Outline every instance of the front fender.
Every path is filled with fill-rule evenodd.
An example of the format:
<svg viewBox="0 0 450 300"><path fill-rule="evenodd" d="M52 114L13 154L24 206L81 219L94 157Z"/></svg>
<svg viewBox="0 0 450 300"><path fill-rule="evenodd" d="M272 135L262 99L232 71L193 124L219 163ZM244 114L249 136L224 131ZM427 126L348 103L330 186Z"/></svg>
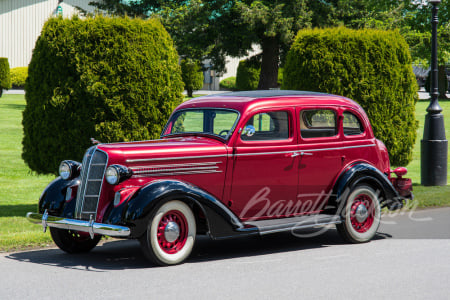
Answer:
<svg viewBox="0 0 450 300"><path fill-rule="evenodd" d="M403 201L385 174L372 165L365 163L355 163L350 166L341 173L334 187L333 194L335 196L333 205L338 206L340 202L345 200L347 194L352 188L360 183L365 183L369 184L380 192L380 202L383 207L387 206L391 209L401 208L403 205Z"/></svg>
<svg viewBox="0 0 450 300"><path fill-rule="evenodd" d="M68 187L73 186L78 186L80 183L79 177L72 180L65 180L60 177L58 177L50 183L44 190L39 200L39 205L38 209L39 213L43 214L46 209L50 215L72 218L75 208L75 204L76 200L74 199L68 202L65 201L66 192Z"/></svg>
<svg viewBox="0 0 450 300"><path fill-rule="evenodd" d="M237 236L238 235L248 235L257 233L257 229L252 227L248 228L244 226L236 216L224 205L220 201L210 194L197 187L181 181L173 180L158 180L150 183L137 192L130 200L117 207L113 208L104 221L105 223L116 224L122 224L130 228L132 237L139 237L143 235L147 229L148 222L156 208L164 202L175 199L184 201L189 204L196 205L201 209L207 220L209 233L211 237L218 239Z"/></svg>

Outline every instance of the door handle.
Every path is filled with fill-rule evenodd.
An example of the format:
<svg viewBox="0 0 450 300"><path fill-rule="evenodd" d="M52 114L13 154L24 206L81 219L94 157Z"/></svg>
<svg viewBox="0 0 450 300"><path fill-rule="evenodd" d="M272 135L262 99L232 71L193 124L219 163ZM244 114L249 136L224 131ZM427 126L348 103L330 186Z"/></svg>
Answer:
<svg viewBox="0 0 450 300"><path fill-rule="evenodd" d="M300 151L302 152L294 152L286 154L286 157L290 157L293 158L298 156L302 156L306 155L311 156L313 155L313 153L307 152Z"/></svg>
<svg viewBox="0 0 450 300"><path fill-rule="evenodd" d="M289 156L293 158L298 156L301 155L297 152L294 152Z"/></svg>

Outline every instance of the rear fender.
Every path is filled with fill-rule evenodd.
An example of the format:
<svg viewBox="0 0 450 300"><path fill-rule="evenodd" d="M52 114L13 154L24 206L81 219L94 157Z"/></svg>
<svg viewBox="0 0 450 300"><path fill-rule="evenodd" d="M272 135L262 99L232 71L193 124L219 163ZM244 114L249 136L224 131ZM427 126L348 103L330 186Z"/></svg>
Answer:
<svg viewBox="0 0 450 300"><path fill-rule="evenodd" d="M331 208L336 208L347 198L348 194L356 185L365 183L373 187L379 194L380 203L382 207L388 206L390 209L395 208L399 208L403 205L403 201L389 180L389 178L375 167L366 163L354 163L342 172L338 178L333 190L333 194L334 196L330 203Z"/></svg>

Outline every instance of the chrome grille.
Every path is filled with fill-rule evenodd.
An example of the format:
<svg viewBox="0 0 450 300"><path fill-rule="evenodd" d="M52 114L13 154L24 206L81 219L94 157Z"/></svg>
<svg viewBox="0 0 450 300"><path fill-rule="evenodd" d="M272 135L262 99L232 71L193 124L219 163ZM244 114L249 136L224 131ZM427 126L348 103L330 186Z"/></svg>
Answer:
<svg viewBox="0 0 450 300"><path fill-rule="evenodd" d="M77 194L76 213L77 218L85 220L89 220L91 215L95 218L96 216L99 199L106 166L108 158L106 153L96 149L96 145L88 149L83 159L81 174L81 183Z"/></svg>

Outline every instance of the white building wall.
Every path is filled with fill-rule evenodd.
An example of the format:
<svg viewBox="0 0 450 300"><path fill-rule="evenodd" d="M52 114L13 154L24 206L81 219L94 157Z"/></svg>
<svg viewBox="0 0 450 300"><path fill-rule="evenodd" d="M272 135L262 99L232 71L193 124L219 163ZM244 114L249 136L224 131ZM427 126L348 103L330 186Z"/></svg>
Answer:
<svg viewBox="0 0 450 300"><path fill-rule="evenodd" d="M11 68L24 66L28 66L37 39L46 20L50 17L56 14L56 10L59 0L0 0L0 57L7 57ZM64 17L69 17L77 13L76 6L92 11L92 7L88 6L89 0L66 0L60 4L62 8Z"/></svg>

